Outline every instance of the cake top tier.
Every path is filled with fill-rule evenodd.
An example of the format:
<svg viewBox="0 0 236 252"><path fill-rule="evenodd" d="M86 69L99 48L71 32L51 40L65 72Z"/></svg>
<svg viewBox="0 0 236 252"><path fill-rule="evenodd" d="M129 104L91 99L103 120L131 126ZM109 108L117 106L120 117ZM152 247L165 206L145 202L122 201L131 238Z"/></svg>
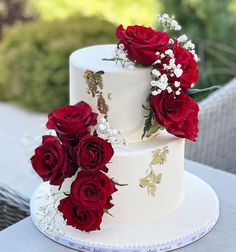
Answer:
<svg viewBox="0 0 236 252"><path fill-rule="evenodd" d="M114 61L106 60L103 59L111 59L114 52L117 46L114 44L107 44L105 45L98 45L86 47L81 49L77 50L71 54L70 59L71 64L78 68L87 69L97 72L96 71L104 70L102 71L107 72L114 72L123 74L124 72L128 74L134 72L139 72L145 74L147 71L147 67L134 67L131 72L130 68L125 68L119 63L116 64Z"/></svg>
<svg viewBox="0 0 236 252"><path fill-rule="evenodd" d="M92 106L93 110L97 112L102 117L106 117L110 125L121 133L120 135L121 139L126 138L128 142L136 142L141 141L141 139L144 123L144 119L145 112L141 105L144 104L149 92L151 79L149 67L135 67L131 70L123 67L115 62L103 60L103 58L111 58L116 45L98 45L77 50L70 56L70 103L74 104L82 100L86 102Z"/></svg>

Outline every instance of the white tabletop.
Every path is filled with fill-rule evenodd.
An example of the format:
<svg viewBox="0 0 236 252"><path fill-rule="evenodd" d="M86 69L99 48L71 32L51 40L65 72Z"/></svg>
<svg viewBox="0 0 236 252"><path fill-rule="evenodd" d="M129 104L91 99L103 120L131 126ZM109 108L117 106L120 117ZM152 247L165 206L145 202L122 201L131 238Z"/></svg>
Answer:
<svg viewBox="0 0 236 252"><path fill-rule="evenodd" d="M178 250L178 251L183 252L236 252L236 176L219 170L214 169L204 165L189 161L185 161L185 169L199 176L211 185L217 193L220 201L220 217L216 225L212 231L198 241ZM75 251L65 247L52 241L43 235L33 224L29 216L28 218L0 232L0 252L7 252L64 252Z"/></svg>

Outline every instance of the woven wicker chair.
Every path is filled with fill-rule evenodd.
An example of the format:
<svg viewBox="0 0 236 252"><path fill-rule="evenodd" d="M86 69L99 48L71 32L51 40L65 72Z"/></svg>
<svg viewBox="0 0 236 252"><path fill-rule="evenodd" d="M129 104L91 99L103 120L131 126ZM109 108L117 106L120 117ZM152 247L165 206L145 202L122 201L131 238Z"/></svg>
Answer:
<svg viewBox="0 0 236 252"><path fill-rule="evenodd" d="M231 172L236 174L236 77L220 89L213 93L201 102L200 101L199 126L199 136L196 143L186 142L186 158L192 160L209 165L216 168Z"/></svg>
<svg viewBox="0 0 236 252"><path fill-rule="evenodd" d="M21 220L26 217L30 215L29 206L29 199L24 198L24 197L15 191L4 185L0 184L0 230L1 230Z"/></svg>

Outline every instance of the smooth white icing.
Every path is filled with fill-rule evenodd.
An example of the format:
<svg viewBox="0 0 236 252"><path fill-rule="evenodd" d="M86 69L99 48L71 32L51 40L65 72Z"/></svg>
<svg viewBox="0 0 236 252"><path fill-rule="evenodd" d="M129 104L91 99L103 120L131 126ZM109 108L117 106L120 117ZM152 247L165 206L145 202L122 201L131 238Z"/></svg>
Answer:
<svg viewBox="0 0 236 252"><path fill-rule="evenodd" d="M144 120L145 110L141 107L145 102L150 91L150 80L151 82L150 68L140 67L135 67L134 70L129 70L114 62L101 60L104 58L111 58L116 45L100 45L83 48L73 52L70 58L70 104L74 104L83 100L92 106L93 110L99 113L97 107L97 99L87 92L88 90L85 78L83 77L85 70L90 70L96 72L102 70L105 72L102 76L103 82L103 95L109 107L108 120L111 126L119 130L125 138L127 137L128 142L136 142L140 141L144 125ZM111 100L107 99L109 92L111 95Z"/></svg>

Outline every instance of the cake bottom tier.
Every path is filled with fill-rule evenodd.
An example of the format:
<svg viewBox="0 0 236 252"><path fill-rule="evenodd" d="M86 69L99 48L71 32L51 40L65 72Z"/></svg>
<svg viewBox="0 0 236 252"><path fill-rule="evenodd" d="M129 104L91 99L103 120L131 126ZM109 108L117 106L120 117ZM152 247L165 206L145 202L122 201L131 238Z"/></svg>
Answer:
<svg viewBox="0 0 236 252"><path fill-rule="evenodd" d="M32 196L31 203L31 215L34 223L42 232L50 238L66 246L82 251L122 252L131 252L135 251L139 252L156 251L156 252L172 250L184 246L197 240L207 234L216 223L219 215L219 201L213 189L205 182L196 176L186 172L184 174L184 184L185 196L182 205L175 211L168 215L151 221L144 221L138 224L107 226L103 224L101 230L88 233L80 231L66 225L61 215L57 215L56 208L51 204L52 192L48 183L42 183ZM44 210L47 205L53 206L49 210L47 215Z"/></svg>
<svg viewBox="0 0 236 252"><path fill-rule="evenodd" d="M178 208L181 204L184 196L183 185L184 148L184 140L173 136L163 131L162 134L147 141L129 144L126 146L114 146L115 153L111 161L108 165L109 171L107 175L122 186L116 185L118 191L112 194L112 202L114 205L109 211L110 214L104 214L102 223L108 226L118 224L130 224L155 219L168 214ZM71 185L75 177L66 180L63 184L62 191L69 193Z"/></svg>

